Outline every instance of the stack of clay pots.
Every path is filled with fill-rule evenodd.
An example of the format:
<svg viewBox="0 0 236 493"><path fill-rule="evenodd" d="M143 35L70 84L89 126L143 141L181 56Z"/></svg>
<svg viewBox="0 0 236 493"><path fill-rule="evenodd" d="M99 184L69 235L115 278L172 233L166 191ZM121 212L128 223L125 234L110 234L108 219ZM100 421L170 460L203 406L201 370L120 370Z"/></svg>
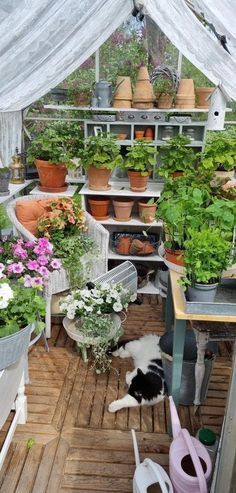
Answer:
<svg viewBox="0 0 236 493"><path fill-rule="evenodd" d="M153 108L155 98L152 85L150 81L148 71L146 67L145 66L141 66L139 70L137 81L135 88L132 105L134 108L143 109L148 109Z"/></svg>
<svg viewBox="0 0 236 493"><path fill-rule="evenodd" d="M118 76L113 100L113 107L118 108L131 108L132 102L132 90L130 77L126 76Z"/></svg>
<svg viewBox="0 0 236 493"><path fill-rule="evenodd" d="M179 84L178 91L176 95L175 103L175 107L181 109L193 109L195 106L195 96L194 83L192 79L181 79Z"/></svg>

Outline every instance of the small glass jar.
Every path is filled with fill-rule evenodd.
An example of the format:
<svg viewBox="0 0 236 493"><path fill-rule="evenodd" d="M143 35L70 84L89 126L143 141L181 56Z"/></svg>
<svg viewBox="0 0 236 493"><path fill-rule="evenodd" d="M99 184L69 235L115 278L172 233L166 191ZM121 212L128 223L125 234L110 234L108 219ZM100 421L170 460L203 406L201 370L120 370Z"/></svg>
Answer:
<svg viewBox="0 0 236 493"><path fill-rule="evenodd" d="M196 140L195 139L195 130L192 128L187 128L185 131L185 133L186 137L187 137L192 141Z"/></svg>
<svg viewBox="0 0 236 493"><path fill-rule="evenodd" d="M168 140L174 137L174 127L170 125L168 125L163 128L162 140Z"/></svg>

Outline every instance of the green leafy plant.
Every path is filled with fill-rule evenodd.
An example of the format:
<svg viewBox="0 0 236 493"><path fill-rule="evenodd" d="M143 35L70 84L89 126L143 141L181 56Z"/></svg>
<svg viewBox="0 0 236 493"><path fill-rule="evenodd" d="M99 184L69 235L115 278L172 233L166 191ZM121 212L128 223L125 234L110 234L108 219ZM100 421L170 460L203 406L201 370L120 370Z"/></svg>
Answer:
<svg viewBox="0 0 236 493"><path fill-rule="evenodd" d="M1 279L0 284L0 337L4 337L12 334L16 332L30 324L34 324L36 332L40 332L44 328L44 324L39 318L45 316L45 301L42 295L41 287L23 287L23 281L19 280L15 284L11 284L7 279Z"/></svg>
<svg viewBox="0 0 236 493"><path fill-rule="evenodd" d="M162 95L169 95L174 96L175 92L173 89L172 82L170 79L163 77L159 77L154 81L153 85L155 92L157 96L158 97Z"/></svg>
<svg viewBox="0 0 236 493"><path fill-rule="evenodd" d="M150 146L151 141L144 139L137 139L132 147L127 147L126 159L124 163L124 168L132 169L132 170L140 172L142 176L146 176L152 171L154 166L156 163L156 157L157 153L154 147Z"/></svg>
<svg viewBox="0 0 236 493"><path fill-rule="evenodd" d="M222 131L214 131L208 132L206 145L203 153L201 158L200 167L204 170L208 170L213 171L218 170L229 171L234 169L236 165L236 132L230 128Z"/></svg>
<svg viewBox="0 0 236 493"><path fill-rule="evenodd" d="M7 216L4 206L1 203L0 205L0 230L6 228L10 225L10 222Z"/></svg>
<svg viewBox="0 0 236 493"><path fill-rule="evenodd" d="M165 178L169 178L170 175L177 171L182 171L184 172L192 170L197 161L197 157L192 148L186 146L190 144L190 139L184 135L180 134L167 141L165 145L161 146L161 165L158 171L159 175Z"/></svg>
<svg viewBox="0 0 236 493"><path fill-rule="evenodd" d="M182 282L185 285L193 285L194 283L211 284L218 282L223 271L232 264L233 260L232 253L232 243L228 240L226 235L218 228L207 228L199 231L192 229L189 230L189 238L184 242L185 252L184 260L185 264L185 276Z"/></svg>
<svg viewBox="0 0 236 493"><path fill-rule="evenodd" d="M85 139L84 146L80 151L79 157L80 157L84 169L88 170L90 166L94 166L97 168L106 168L111 170L118 166L122 166L121 165L123 161L122 157L120 153L120 146L117 142L116 137L108 134L107 136L98 134L100 135L95 136L91 136Z"/></svg>
<svg viewBox="0 0 236 493"><path fill-rule="evenodd" d="M57 122L55 125L51 124L42 130L30 143L27 150L27 164L32 165L35 159L41 159L49 162L53 164L64 163L69 168L75 170L80 166L80 162L76 162L72 161L73 158L78 157L79 150L82 142L78 134L75 133L74 126L66 122Z"/></svg>
<svg viewBox="0 0 236 493"><path fill-rule="evenodd" d="M0 167L0 179L4 177L4 178L10 176L10 171L9 167Z"/></svg>

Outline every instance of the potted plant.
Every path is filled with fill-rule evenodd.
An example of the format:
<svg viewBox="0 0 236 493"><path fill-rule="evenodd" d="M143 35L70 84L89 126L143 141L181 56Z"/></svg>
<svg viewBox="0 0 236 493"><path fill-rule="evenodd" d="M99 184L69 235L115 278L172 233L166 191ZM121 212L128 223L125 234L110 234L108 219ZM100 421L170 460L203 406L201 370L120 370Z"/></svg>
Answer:
<svg viewBox="0 0 236 493"><path fill-rule="evenodd" d="M0 370L9 366L17 362L25 351L28 343L33 323L34 330L39 331L43 330L44 324L39 319L45 315L45 302L40 292L41 287L24 287L21 279L13 284L7 279L0 279Z"/></svg>
<svg viewBox="0 0 236 493"><path fill-rule="evenodd" d="M202 155L200 166L203 170L214 172L217 177L231 179L234 177L234 171L236 164L236 133L234 129L226 129L228 130L216 131L208 132L206 145L204 151Z"/></svg>
<svg viewBox="0 0 236 493"><path fill-rule="evenodd" d="M142 192L146 190L149 177L151 173L156 162L156 157L157 153L154 147L150 145L152 141L142 138L136 141L132 147L127 147L126 159L124 163L124 167L128 169L128 175L130 182L130 187L132 191L138 192Z"/></svg>
<svg viewBox="0 0 236 493"><path fill-rule="evenodd" d="M191 147L187 147L190 143L190 139L182 134L176 136L166 141L165 145L161 146L161 165L158 171L159 175L165 178L169 178L171 176L175 177L181 175L185 172L192 171L197 159L196 155Z"/></svg>
<svg viewBox="0 0 236 493"><path fill-rule="evenodd" d="M228 240L228 234L223 232L217 228L208 228L198 231L191 229L189 231L189 238L184 242L185 252L184 263L185 261L185 276L181 283L188 288L188 296L191 301L198 301L209 302L214 301L217 287L223 271L229 267L233 263L232 250L232 242Z"/></svg>
<svg viewBox="0 0 236 493"><path fill-rule="evenodd" d="M117 341L122 333L120 323L117 324L117 313L127 309L129 302L136 300L136 294L131 294L131 292L120 284L106 283L90 283L89 287L81 290L75 290L61 301L60 306L61 311L66 314L66 318L63 323L69 335L76 340L82 352L85 362L87 359L87 355L86 351L87 347L91 347L95 367L98 372L104 371L109 367L111 362L106 354L109 346L113 343ZM71 324L72 320L76 320Z"/></svg>
<svg viewBox="0 0 236 493"><path fill-rule="evenodd" d="M79 136L76 141L74 134L73 136L68 125L54 124L49 125L43 131L34 138L27 149L28 164L32 164L34 161L37 168L40 180L39 190L47 192L56 193L67 190L67 184L65 183L65 179L67 172L67 168L74 169L81 165L71 161L75 156L80 141Z"/></svg>
<svg viewBox="0 0 236 493"><path fill-rule="evenodd" d="M138 203L139 213L139 217L142 222L146 223L150 223L154 222L156 213L157 205L158 201L153 198L146 200L140 200Z"/></svg>
<svg viewBox="0 0 236 493"><path fill-rule="evenodd" d="M0 196L5 196L9 194L9 189L10 173L10 169L7 167L2 167L4 168L0 168Z"/></svg>
<svg viewBox="0 0 236 493"><path fill-rule="evenodd" d="M123 161L120 152L120 146L117 142L116 137L109 134L106 136L100 134L96 136L91 136L86 139L84 143L84 148L80 152L80 156L83 168L87 171L89 183L89 188L93 190L108 190L110 187L108 182L112 171L114 168L121 165Z"/></svg>
<svg viewBox="0 0 236 493"><path fill-rule="evenodd" d="M163 109L167 109L171 108L173 103L175 92L173 89L173 85L172 80L169 79L163 76L157 77L153 85L156 96L158 108Z"/></svg>

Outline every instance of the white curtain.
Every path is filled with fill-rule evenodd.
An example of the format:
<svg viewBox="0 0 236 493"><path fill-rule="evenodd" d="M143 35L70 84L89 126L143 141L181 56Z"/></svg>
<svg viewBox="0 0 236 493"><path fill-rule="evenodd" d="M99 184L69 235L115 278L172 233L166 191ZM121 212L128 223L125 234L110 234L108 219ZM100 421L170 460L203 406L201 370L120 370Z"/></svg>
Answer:
<svg viewBox="0 0 236 493"><path fill-rule="evenodd" d="M163 0L145 0L145 4L147 12L160 27L165 34L170 40L179 50L185 56L215 84L221 84L226 94L232 99L236 99L236 59L227 53L216 39L207 30L198 20L187 6L184 0L166 0L164 3Z"/></svg>

